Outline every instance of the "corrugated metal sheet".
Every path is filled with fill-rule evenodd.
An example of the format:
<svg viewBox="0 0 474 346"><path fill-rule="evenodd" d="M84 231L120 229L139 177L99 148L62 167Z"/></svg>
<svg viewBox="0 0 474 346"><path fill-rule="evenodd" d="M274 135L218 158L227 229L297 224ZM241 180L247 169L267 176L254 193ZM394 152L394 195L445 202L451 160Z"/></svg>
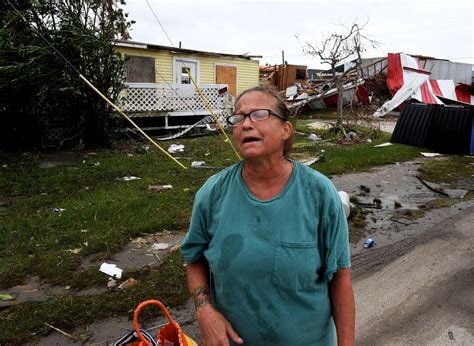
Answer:
<svg viewBox="0 0 474 346"><path fill-rule="evenodd" d="M474 116L474 108L434 107L431 126L428 133L427 144L429 148L441 153L464 154L470 154L471 144L474 140L472 130L472 123Z"/></svg>
<svg viewBox="0 0 474 346"><path fill-rule="evenodd" d="M391 142L411 145L430 149L445 154L474 154L474 107L455 107L435 105L413 104L409 104L404 107L392 135Z"/></svg>
<svg viewBox="0 0 474 346"><path fill-rule="evenodd" d="M454 80L455 83L462 83L471 84L471 73L473 66L470 64L447 61L439 60L427 60L423 61L424 65L423 67L425 71L431 72L430 79L438 79L442 80L445 79L449 79Z"/></svg>
<svg viewBox="0 0 474 346"><path fill-rule="evenodd" d="M400 115L391 138L391 143L397 143L411 145L419 147L423 147L425 145L428 131L431 126L432 118L432 109L434 106L422 104L409 104L404 107Z"/></svg>

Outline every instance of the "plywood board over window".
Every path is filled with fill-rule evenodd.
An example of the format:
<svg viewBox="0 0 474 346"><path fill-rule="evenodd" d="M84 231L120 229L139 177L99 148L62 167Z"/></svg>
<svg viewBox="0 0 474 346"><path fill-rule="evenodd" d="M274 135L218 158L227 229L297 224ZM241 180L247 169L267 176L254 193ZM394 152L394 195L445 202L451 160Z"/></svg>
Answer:
<svg viewBox="0 0 474 346"><path fill-rule="evenodd" d="M152 57L148 57L128 56L127 67L127 82L134 83L156 83L155 74L155 59Z"/></svg>
<svg viewBox="0 0 474 346"><path fill-rule="evenodd" d="M233 95L236 96L237 73L237 67L235 66L223 65L216 65L215 71L216 79L216 84L227 84L228 86L228 92Z"/></svg>

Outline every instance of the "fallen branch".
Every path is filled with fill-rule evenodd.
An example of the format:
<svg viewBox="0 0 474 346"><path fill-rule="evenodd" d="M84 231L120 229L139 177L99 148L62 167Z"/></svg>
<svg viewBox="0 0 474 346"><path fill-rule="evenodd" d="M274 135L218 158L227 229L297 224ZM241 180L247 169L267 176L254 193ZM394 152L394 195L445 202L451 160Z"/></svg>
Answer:
<svg viewBox="0 0 474 346"><path fill-rule="evenodd" d="M446 197L450 197L449 196L448 194L444 192L439 190L432 187L420 178L421 177L415 176L421 183L431 191L442 195Z"/></svg>
<svg viewBox="0 0 474 346"><path fill-rule="evenodd" d="M65 336L73 340L75 340L75 339L72 335L65 332L45 322L44 323L44 324L60 333Z"/></svg>

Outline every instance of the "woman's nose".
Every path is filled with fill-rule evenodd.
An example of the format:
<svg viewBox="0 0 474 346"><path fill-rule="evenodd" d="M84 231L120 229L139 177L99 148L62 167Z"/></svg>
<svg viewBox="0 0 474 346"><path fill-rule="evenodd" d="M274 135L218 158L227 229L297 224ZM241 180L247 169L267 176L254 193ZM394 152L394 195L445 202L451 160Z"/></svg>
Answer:
<svg viewBox="0 0 474 346"><path fill-rule="evenodd" d="M250 117L251 116L245 116L244 120L242 124L242 127L245 128L250 128L248 127L252 128L253 126L253 122Z"/></svg>

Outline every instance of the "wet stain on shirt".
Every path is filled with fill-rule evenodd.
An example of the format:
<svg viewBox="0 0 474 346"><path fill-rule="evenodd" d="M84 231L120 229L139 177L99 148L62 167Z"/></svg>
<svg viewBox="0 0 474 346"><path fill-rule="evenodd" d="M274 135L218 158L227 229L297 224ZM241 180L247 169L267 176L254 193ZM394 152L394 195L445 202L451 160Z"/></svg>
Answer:
<svg viewBox="0 0 474 346"><path fill-rule="evenodd" d="M251 291L252 287L248 285L244 287L244 288L248 306L250 306L254 309L255 315L260 332L260 338L262 344L277 344L281 341L278 333L278 326L269 325L267 321L262 317L261 308L259 301L253 296Z"/></svg>
<svg viewBox="0 0 474 346"><path fill-rule="evenodd" d="M218 270L223 271L227 271L229 268L233 259L242 251L244 242L243 236L239 234L231 234L223 239L221 247L221 252L218 265Z"/></svg>

